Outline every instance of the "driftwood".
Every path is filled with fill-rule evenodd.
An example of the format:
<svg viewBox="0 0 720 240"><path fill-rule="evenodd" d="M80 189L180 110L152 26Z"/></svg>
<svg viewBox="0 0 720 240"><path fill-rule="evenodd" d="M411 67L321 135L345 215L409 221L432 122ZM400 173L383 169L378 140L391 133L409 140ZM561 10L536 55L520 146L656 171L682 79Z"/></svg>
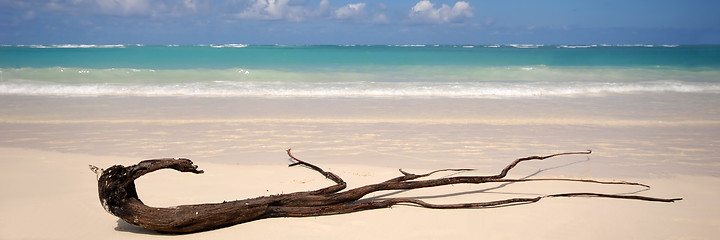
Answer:
<svg viewBox="0 0 720 240"><path fill-rule="evenodd" d="M466 171L472 169L444 169L422 174L413 174L400 170L402 176L379 183L368 185L345 191L346 183L337 175L294 157L288 148L287 153L293 162L290 166L301 165L316 171L335 182L335 185L312 191L275 195L218 203L211 203L161 208L146 206L139 198L136 191L134 180L148 173L161 169L170 168L181 172L204 173L190 160L173 158L146 160L128 167L116 165L104 170L91 166L92 170L98 174L98 187L101 204L108 212L133 225L162 232L187 233L216 229L259 219L279 217L302 217L340 214L372 209L385 208L401 203L412 204L427 208L445 209L454 208L474 208L510 205L524 203L533 203L545 198L560 197L591 197L616 198L663 202L674 202L682 198L658 198L634 195L624 195L593 193L563 193L527 198L512 198L498 201L451 204L432 204L417 199L405 198L393 198L381 200L359 200L370 193L387 190L413 189L455 184L474 184L494 182L563 181L588 182L586 183L631 185L649 187L643 184L623 181L602 181L578 179L505 179L508 172L520 162L532 160L542 160L561 155L588 154L592 151L562 153L545 156L534 156L517 159L508 165L497 175L485 176L461 176L424 180L415 180L438 172L449 171Z"/></svg>

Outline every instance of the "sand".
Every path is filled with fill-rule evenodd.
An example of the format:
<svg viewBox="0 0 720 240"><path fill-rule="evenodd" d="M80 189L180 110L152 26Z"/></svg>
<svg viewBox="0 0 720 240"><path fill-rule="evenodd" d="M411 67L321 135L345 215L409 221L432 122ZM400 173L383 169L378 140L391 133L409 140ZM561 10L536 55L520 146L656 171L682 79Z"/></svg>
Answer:
<svg viewBox="0 0 720 240"><path fill-rule="evenodd" d="M433 203L475 202L567 192L633 193L658 197L684 197L684 201L664 203L592 198L551 198L533 204L481 209L433 210L404 205L391 208L324 217L266 219L206 232L174 237L186 239L309 239L421 238L492 239L709 239L720 235L720 193L715 188L720 182L720 162L717 158L720 139L720 113L713 106L718 96L679 95L675 96L643 96L629 95L611 98L541 99L269 99L88 97L82 98L0 96L0 152L5 170L0 177L0 212L0 239L133 239L164 238L168 236L130 226L102 210L97 195L95 176L88 168L88 164L106 167L116 164L130 165L147 158L189 157L207 173L196 175L163 170L138 179L138 194L147 205L166 206L239 199L264 195L316 189L333 183L307 168L288 168L285 148L293 148L296 155L343 177L351 188L399 177L398 167L417 174L441 168L477 168L467 174L492 175L517 157L590 149L595 152L589 156L566 156L520 165L509 177L567 177L603 180L628 180L652 185L651 189L629 186L608 186L583 183L538 182L508 184L457 185L404 192L381 192L367 197L417 197Z"/></svg>

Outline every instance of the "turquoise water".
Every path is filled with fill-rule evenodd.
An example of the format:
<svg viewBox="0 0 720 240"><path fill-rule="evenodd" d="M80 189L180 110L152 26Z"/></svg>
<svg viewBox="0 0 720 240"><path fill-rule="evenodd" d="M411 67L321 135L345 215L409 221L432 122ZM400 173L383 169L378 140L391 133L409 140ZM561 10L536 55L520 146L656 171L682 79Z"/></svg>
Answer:
<svg viewBox="0 0 720 240"><path fill-rule="evenodd" d="M420 97L499 98L560 96L568 97L594 95L659 93L664 92L720 93L720 46L631 45L627 46L594 45L582 46L550 45L519 45L447 46L423 45L393 46L273 46L221 45L189 46L95 45L35 45L31 46L0 46L0 95L107 96L184 96L207 97Z"/></svg>

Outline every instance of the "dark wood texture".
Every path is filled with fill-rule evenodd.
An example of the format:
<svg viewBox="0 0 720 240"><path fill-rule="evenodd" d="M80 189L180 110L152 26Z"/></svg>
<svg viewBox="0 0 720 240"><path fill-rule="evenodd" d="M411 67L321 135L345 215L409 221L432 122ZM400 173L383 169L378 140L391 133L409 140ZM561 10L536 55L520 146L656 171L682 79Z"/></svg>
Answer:
<svg viewBox="0 0 720 240"><path fill-rule="evenodd" d="M148 173L161 169L174 169L181 172L204 173L191 160L167 158L163 159L144 160L137 164L127 167L116 165L104 170L91 166L92 170L99 174L98 181L99 198L105 210L131 224L144 228L163 232L186 233L211 230L260 219L278 217L303 217L349 213L357 211L389 207L401 203L412 204L427 208L445 209L452 208L473 208L510 205L536 202L544 198L555 197L594 197L627 199L662 202L674 202L682 198L660 198L632 195L621 195L594 193L562 193L530 198L512 198L498 201L451 204L432 204L417 199L405 198L393 198L382 200L360 200L368 194L379 191L423 188L454 184L476 184L492 182L565 181L571 181L601 184L616 184L649 187L643 184L621 181L602 181L578 179L504 179L509 171L520 162L534 160L541 160L562 155L583 154L590 154L590 151L561 153L545 156L534 156L517 159L508 165L497 175L483 176L462 176L423 180L416 180L441 171L466 171L472 169L443 169L424 174L414 174L399 170L404 175L380 183L368 185L345 191L346 183L337 175L293 156L288 148L287 154L294 162L290 166L301 165L318 172L336 184L318 190L260 197L219 203L211 203L160 208L145 205L140 199L135 188L134 180Z"/></svg>

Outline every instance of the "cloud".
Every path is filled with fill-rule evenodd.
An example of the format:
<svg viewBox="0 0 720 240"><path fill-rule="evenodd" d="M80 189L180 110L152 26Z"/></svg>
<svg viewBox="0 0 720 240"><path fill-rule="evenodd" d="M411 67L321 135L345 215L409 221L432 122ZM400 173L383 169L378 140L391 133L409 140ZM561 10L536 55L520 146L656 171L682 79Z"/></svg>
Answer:
<svg viewBox="0 0 720 240"><path fill-rule="evenodd" d="M333 17L337 19L346 19L355 18L363 15L364 9L366 5L365 3L356 3L354 4L349 4L342 7L338 9L333 12Z"/></svg>
<svg viewBox="0 0 720 240"><path fill-rule="evenodd" d="M95 2L103 13L111 14L124 15L141 15L146 14L151 11L150 3L146 0L96 0Z"/></svg>
<svg viewBox="0 0 720 240"><path fill-rule="evenodd" d="M36 15L35 11L31 10L27 11L22 17L23 20L30 20L34 19Z"/></svg>
<svg viewBox="0 0 720 240"><path fill-rule="evenodd" d="M461 22L466 19L473 17L473 9L468 2L462 1L458 1L451 7L443 3L440 8L435 8L435 4L430 2L429 0L422 0L410 9L409 17L412 21L417 23L438 24L457 22Z"/></svg>
<svg viewBox="0 0 720 240"><path fill-rule="evenodd" d="M253 5L234 15L238 19L274 20L287 20L299 22L304 20L322 15L328 10L329 6L328 0L322 0L317 9L313 9L304 5L292 4L292 0L255 0Z"/></svg>
<svg viewBox="0 0 720 240"><path fill-rule="evenodd" d="M309 20L326 19L345 20L366 21L368 14L366 10L367 4L363 2L351 3L338 8L332 7L328 0L321 0L319 4L315 6L304 4L304 1L282 0L253 0L251 5L234 14L234 17L239 19L262 20L287 20L296 22L300 22ZM371 21L383 23L388 22L387 16L381 14L375 14Z"/></svg>
<svg viewBox="0 0 720 240"><path fill-rule="evenodd" d="M193 12L196 12L198 9L198 2L194 0L184 0L183 3L184 7L189 10Z"/></svg>
<svg viewBox="0 0 720 240"><path fill-rule="evenodd" d="M286 9L287 1L279 0L280 1L272 0L257 0L254 4L243 11L234 15L240 19L255 19L272 20L283 19L283 10Z"/></svg>
<svg viewBox="0 0 720 240"><path fill-rule="evenodd" d="M377 14L373 17L372 22L378 24L385 24L390 23L390 21L386 15L381 13Z"/></svg>
<svg viewBox="0 0 720 240"><path fill-rule="evenodd" d="M378 9L374 9L366 10L367 4L362 2L360 3L356 3L348 4L337 9L331 10L331 18L339 20L348 20L356 22L365 23L382 24L386 24L390 23L390 19L381 11L386 9L388 7L381 3L378 5Z"/></svg>
<svg viewBox="0 0 720 240"><path fill-rule="evenodd" d="M225 0L221 2L214 0L48 0L22 1L0 0L0 7L23 9L27 12L25 19L32 19L41 16L45 13L57 13L77 15L99 15L125 17L137 17L170 18L184 17L201 14L205 16L219 9L225 19L238 20L272 20L298 22L324 20L334 20L352 22L386 24L390 22L389 16L384 13L388 6L382 3L377 3L377 6L370 7L367 3L362 1L345 3L341 5L332 6L330 0Z"/></svg>
<svg viewBox="0 0 720 240"><path fill-rule="evenodd" d="M132 15L140 15L149 14L151 9L150 3L146 0L51 0L44 3L44 8L51 11L79 13L86 13L123 16Z"/></svg>
<svg viewBox="0 0 720 240"><path fill-rule="evenodd" d="M379 3L377 7L379 10L385 10L387 9L387 5L383 3Z"/></svg>
<svg viewBox="0 0 720 240"><path fill-rule="evenodd" d="M181 16L196 12L203 6L208 5L208 0L185 0L181 1L171 0L47 0L43 1L35 1L32 8L44 11L57 12L62 12L78 14L92 14L118 16L151 16L155 17L162 16Z"/></svg>

